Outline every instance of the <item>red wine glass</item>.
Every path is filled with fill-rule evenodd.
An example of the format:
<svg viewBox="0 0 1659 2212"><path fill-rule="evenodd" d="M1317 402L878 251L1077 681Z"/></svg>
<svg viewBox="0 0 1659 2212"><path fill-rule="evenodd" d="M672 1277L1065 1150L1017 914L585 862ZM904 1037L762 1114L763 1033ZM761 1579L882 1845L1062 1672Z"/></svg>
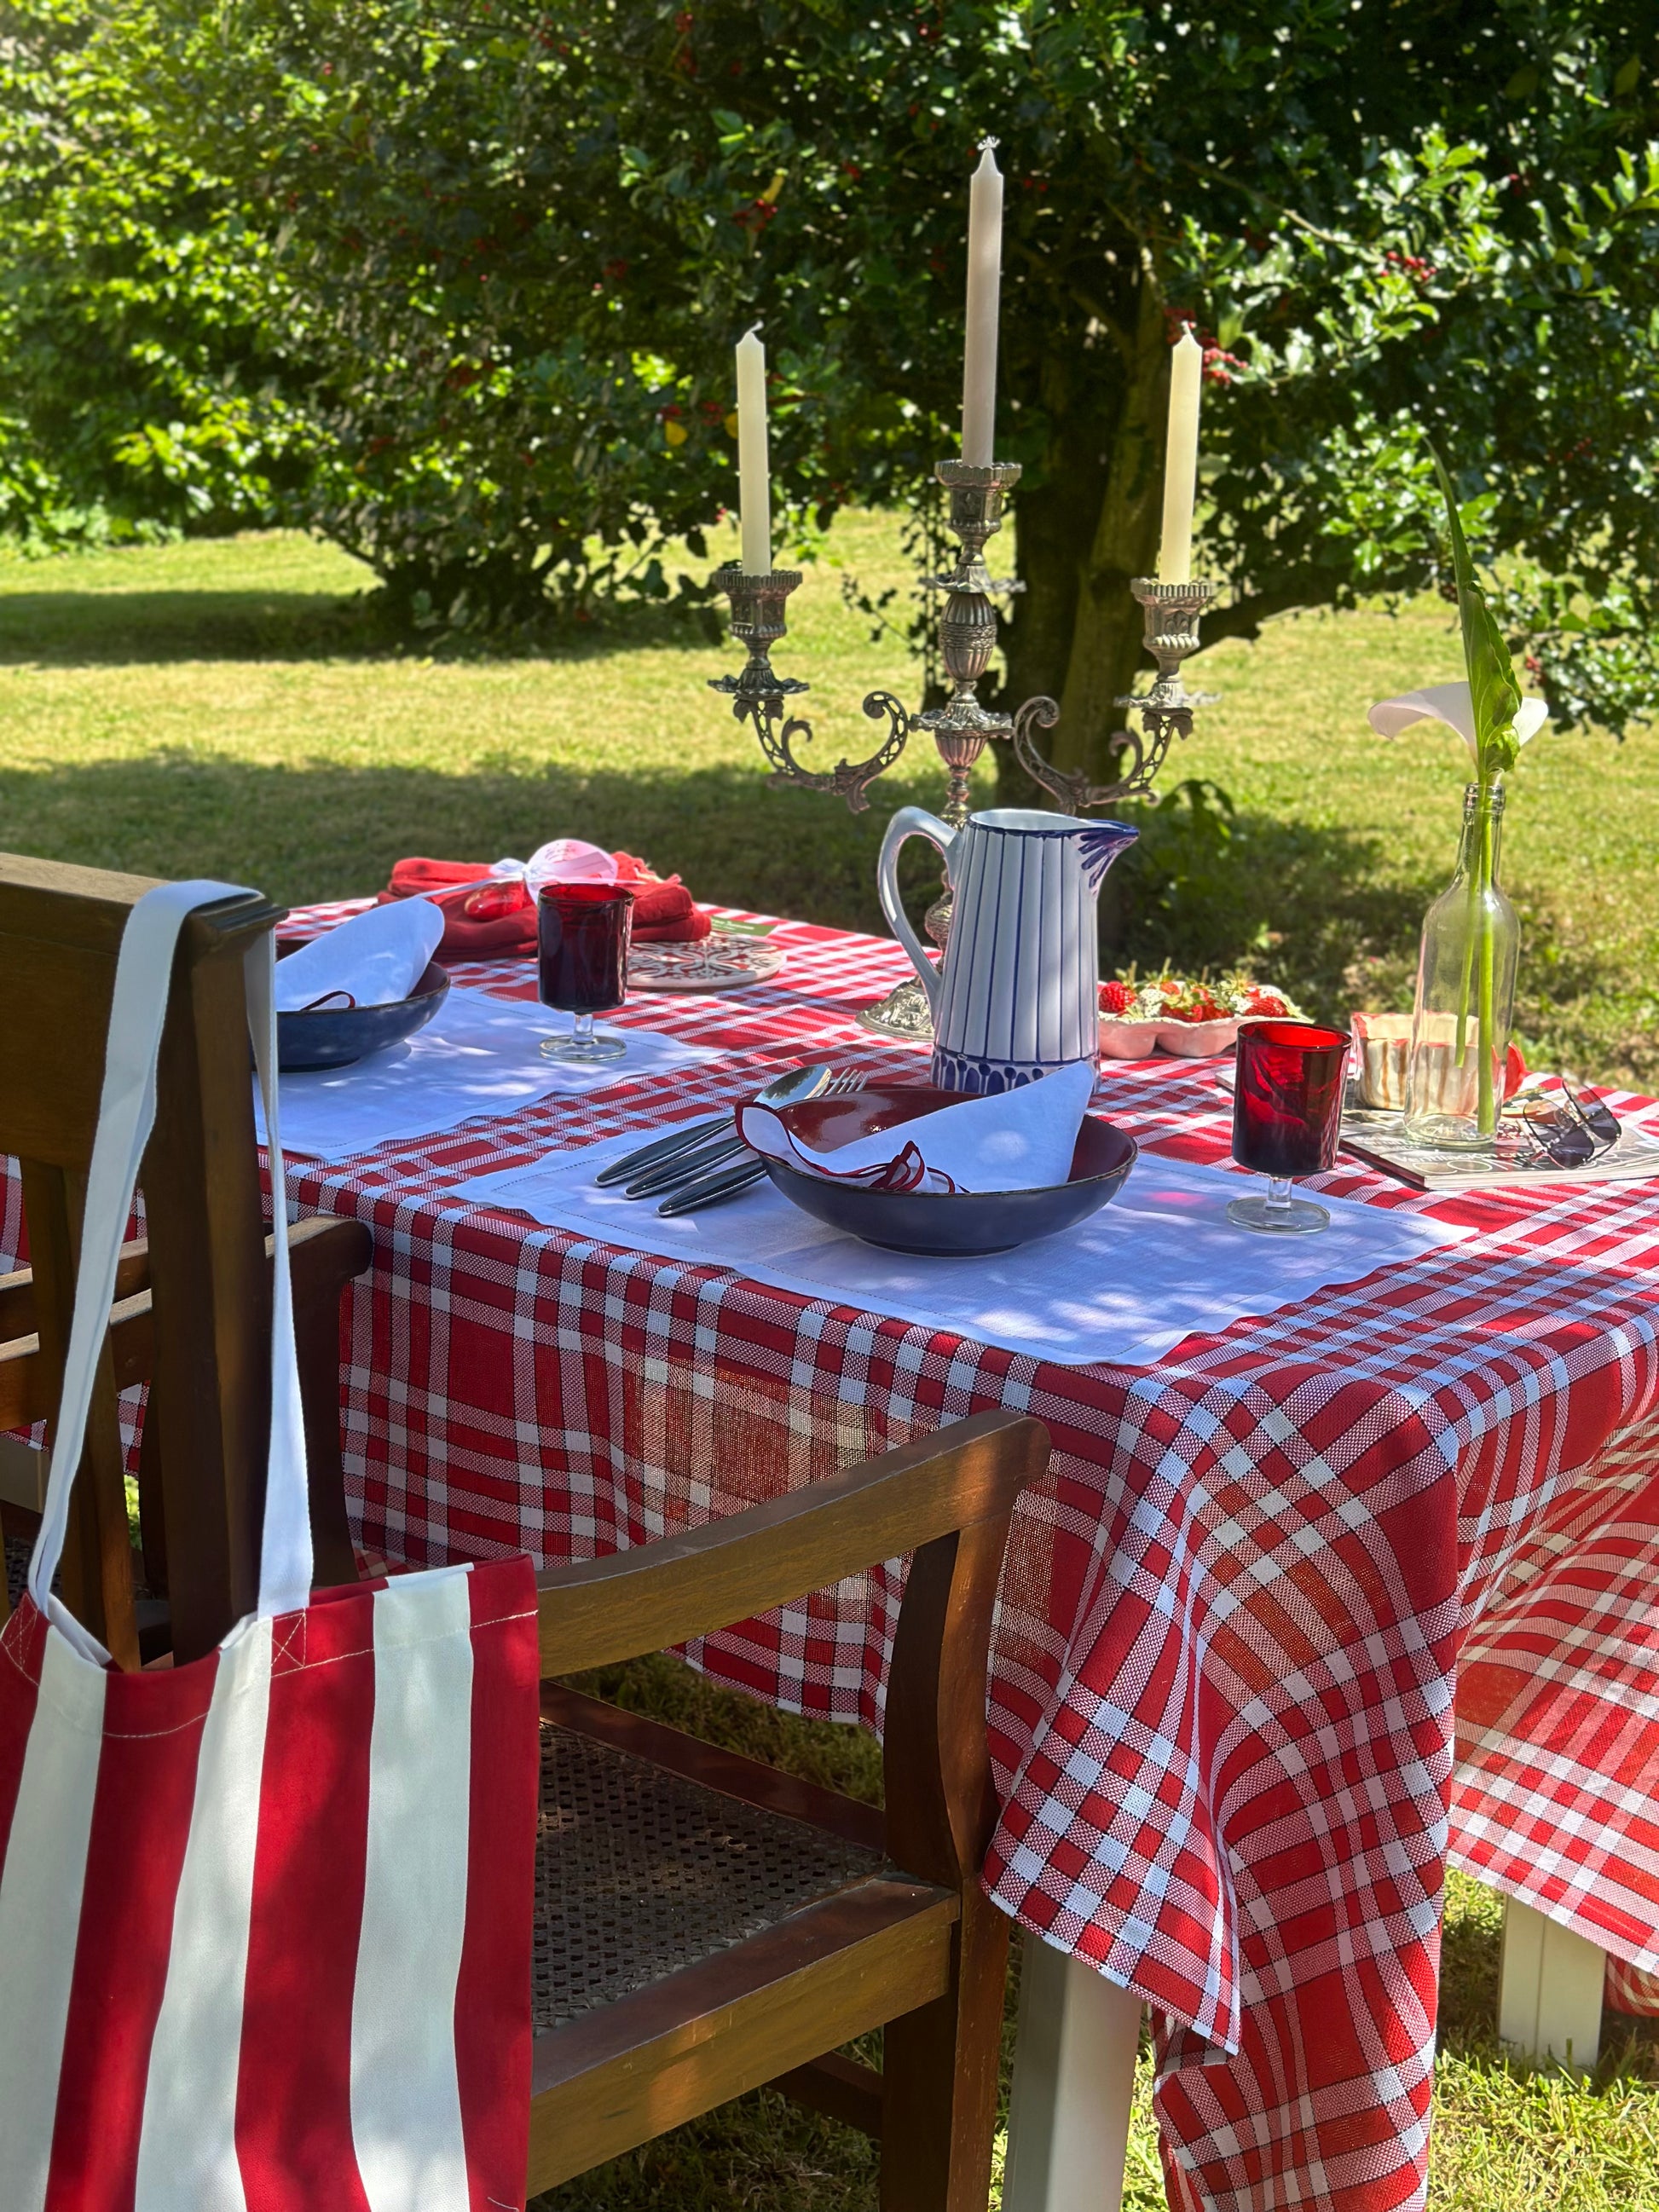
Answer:
<svg viewBox="0 0 1659 2212"><path fill-rule="evenodd" d="M543 1004L574 1015L573 1032L541 1040L540 1053L550 1060L586 1064L617 1059L626 1054L626 1041L612 1030L601 1035L594 1031L593 1015L624 1003L635 890L612 883L554 883L542 886L538 901L538 995Z"/></svg>
<svg viewBox="0 0 1659 2212"><path fill-rule="evenodd" d="M1238 1033L1231 1156L1238 1164L1269 1177L1267 1194L1235 1199L1227 1206L1229 1218L1244 1229L1273 1233L1310 1233L1328 1228L1330 1216L1323 1206L1291 1196L1291 1180L1332 1168L1340 1134L1342 1102L1350 1037L1346 1032L1300 1022L1263 1020L1244 1024Z"/></svg>

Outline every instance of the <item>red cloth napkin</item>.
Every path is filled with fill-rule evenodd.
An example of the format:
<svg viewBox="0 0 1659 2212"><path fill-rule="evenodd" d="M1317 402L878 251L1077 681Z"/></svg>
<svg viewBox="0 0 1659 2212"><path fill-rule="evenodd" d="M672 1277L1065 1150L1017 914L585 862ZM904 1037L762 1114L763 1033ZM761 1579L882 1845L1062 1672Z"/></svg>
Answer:
<svg viewBox="0 0 1659 2212"><path fill-rule="evenodd" d="M401 860L393 869L388 889L380 895L380 902L430 893L445 916L445 930L439 953L467 959L530 954L537 948L535 900L524 881L508 878L479 884L489 873L489 866L416 857ZM635 888L632 935L641 942L690 942L708 936L711 927L678 876L662 880L641 860L617 851L617 883ZM451 896L442 896L446 886L455 886Z"/></svg>

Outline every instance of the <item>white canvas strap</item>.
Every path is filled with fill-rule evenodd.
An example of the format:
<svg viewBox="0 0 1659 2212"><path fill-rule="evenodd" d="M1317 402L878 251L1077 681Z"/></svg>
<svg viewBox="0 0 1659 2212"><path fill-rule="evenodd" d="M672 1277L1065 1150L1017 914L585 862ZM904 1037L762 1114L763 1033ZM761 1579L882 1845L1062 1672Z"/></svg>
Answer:
<svg viewBox="0 0 1659 2212"><path fill-rule="evenodd" d="M207 879L157 885L131 908L123 936L117 966L99 1120L88 1176L73 1316L45 1507L30 1567L29 1589L36 1605L84 1657L101 1666L109 1656L51 1591L64 1546L72 1485L81 1459L97 1364L108 1323L118 1261L143 1154L155 1118L157 1066L177 937L188 914L246 892L240 887ZM278 1128L273 938L265 931L244 959L250 1024L268 1129L275 1249L271 1358L272 1401L258 1607L264 1618L305 1604L313 1572L307 1486L289 1277L285 1182Z"/></svg>

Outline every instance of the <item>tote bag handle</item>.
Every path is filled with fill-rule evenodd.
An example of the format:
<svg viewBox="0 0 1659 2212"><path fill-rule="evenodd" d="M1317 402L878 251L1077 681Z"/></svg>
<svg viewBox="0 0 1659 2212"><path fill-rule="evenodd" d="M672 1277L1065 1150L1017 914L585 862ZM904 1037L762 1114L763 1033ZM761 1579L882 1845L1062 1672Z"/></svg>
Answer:
<svg viewBox="0 0 1659 2212"><path fill-rule="evenodd" d="M51 1591L65 1541L71 1490L82 1454L98 1358L108 1325L118 1261L143 1154L155 1118L157 1065L177 938L188 915L202 907L247 893L241 888L209 879L159 884L131 909L119 947L97 1130L89 1168L71 1328L46 1501L27 1582L35 1605L87 1660L103 1666L110 1655ZM268 1142L274 1240L270 1423L258 1612L264 1619L305 1606L308 1599L313 1566L304 1436L293 1322L284 1167L278 1127L273 933L266 930L246 951L244 962L249 1024L264 1104Z"/></svg>

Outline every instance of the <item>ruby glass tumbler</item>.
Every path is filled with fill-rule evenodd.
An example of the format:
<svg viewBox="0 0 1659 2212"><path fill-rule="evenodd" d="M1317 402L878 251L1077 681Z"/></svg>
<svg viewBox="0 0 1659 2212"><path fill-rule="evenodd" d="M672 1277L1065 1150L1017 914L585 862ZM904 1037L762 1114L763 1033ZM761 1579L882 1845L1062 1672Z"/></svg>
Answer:
<svg viewBox="0 0 1659 2212"><path fill-rule="evenodd" d="M1228 1218L1240 1227L1268 1233L1309 1233L1328 1228L1330 1216L1323 1206L1291 1196L1291 1181L1333 1167L1340 1134L1342 1102L1350 1037L1346 1032L1299 1022L1266 1020L1244 1024L1239 1030L1231 1151L1235 1163L1269 1177L1267 1194L1237 1199L1228 1204Z"/></svg>
<svg viewBox="0 0 1659 2212"><path fill-rule="evenodd" d="M592 1063L620 1058L626 1054L626 1041L613 1031L595 1033L592 1017L624 1003L635 891L631 888L609 883L554 883L541 887L538 901L538 995L543 1003L575 1017L572 1032L544 1038L539 1048L543 1056L563 1062Z"/></svg>

